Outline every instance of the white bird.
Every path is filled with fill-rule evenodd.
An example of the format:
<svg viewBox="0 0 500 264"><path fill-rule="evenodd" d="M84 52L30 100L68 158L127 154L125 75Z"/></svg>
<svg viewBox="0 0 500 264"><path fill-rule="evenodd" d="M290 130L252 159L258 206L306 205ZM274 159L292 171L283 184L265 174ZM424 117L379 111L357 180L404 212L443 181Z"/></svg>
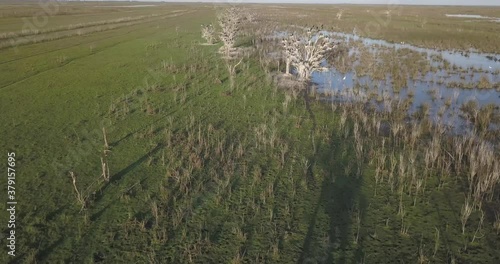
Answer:
<svg viewBox="0 0 500 264"><path fill-rule="evenodd" d="M346 76L344 76L343 79L344 81L346 78Z"/></svg>

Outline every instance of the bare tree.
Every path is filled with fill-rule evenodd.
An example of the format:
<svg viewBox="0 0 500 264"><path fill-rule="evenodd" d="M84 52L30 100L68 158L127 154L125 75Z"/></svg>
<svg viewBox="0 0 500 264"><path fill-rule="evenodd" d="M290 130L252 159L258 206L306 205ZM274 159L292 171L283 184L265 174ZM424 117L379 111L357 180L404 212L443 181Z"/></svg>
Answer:
<svg viewBox="0 0 500 264"><path fill-rule="evenodd" d="M234 80L236 73L236 68L242 63L243 57L239 58L239 54L235 47L236 39L240 29L239 25L242 19L241 10L235 7L233 7L224 10L218 14L218 19L220 27L221 27L220 38L223 44L220 50L226 63L229 75L230 85L231 89L235 88L234 87Z"/></svg>
<svg viewBox="0 0 500 264"><path fill-rule="evenodd" d="M341 20L343 14L345 10L344 9L340 9L337 13L336 16L337 20Z"/></svg>
<svg viewBox="0 0 500 264"><path fill-rule="evenodd" d="M287 37L282 41L287 62L287 74L289 74L289 66L291 65L295 67L298 73L299 79L303 81L309 81L313 72L324 71L329 69L321 65L325 60L327 54L334 50L336 46L330 39L329 37L322 34L318 28L314 27L309 29L302 35L293 34Z"/></svg>
<svg viewBox="0 0 500 264"><path fill-rule="evenodd" d="M285 75L291 75L290 70L290 66L292 62L295 51L294 53L295 48L294 44L295 44L297 40L295 36L293 35L292 35L287 38L284 38L282 41L284 57L285 57L286 65Z"/></svg>
<svg viewBox="0 0 500 264"><path fill-rule="evenodd" d="M226 65L228 70L230 83L230 88L233 89L235 84L234 79L236 75L236 68L242 63L243 59L243 57L241 57L238 62L237 62L233 60L226 60Z"/></svg>
<svg viewBox="0 0 500 264"><path fill-rule="evenodd" d="M106 155L103 159L103 157L101 157L101 165L102 173L101 175L106 182L109 182L110 178L109 168Z"/></svg>
<svg viewBox="0 0 500 264"><path fill-rule="evenodd" d="M212 24L205 25L203 24L201 25L202 31L202 37L206 40L207 44L211 45L215 43L216 39L216 33L214 28Z"/></svg>
<svg viewBox="0 0 500 264"><path fill-rule="evenodd" d="M73 173L75 172L70 171L69 173L72 180L72 182L74 189L77 201L81 206L81 210L83 210L85 208L86 204L86 197L82 195L80 191L78 190L76 182L76 175Z"/></svg>
<svg viewBox="0 0 500 264"><path fill-rule="evenodd" d="M384 13L386 16L386 17L390 19L391 17L392 10L390 9L386 9L388 10L384 11Z"/></svg>
<svg viewBox="0 0 500 264"><path fill-rule="evenodd" d="M221 48L221 52L227 57L232 57L235 50L236 39L239 29L239 25L241 20L241 16L240 11L236 7L232 7L224 10L218 14L218 21L221 28L221 31L219 35L220 39L223 43L223 45Z"/></svg>
<svg viewBox="0 0 500 264"><path fill-rule="evenodd" d="M427 23L427 17L426 19L425 17L421 19L420 22L420 27L423 28L424 28Z"/></svg>

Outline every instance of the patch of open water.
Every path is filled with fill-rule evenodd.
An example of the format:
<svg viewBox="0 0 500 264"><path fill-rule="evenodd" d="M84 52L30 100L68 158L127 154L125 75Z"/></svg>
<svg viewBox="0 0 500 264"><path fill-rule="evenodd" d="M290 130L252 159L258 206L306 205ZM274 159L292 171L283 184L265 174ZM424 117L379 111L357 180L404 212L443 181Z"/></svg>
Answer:
<svg viewBox="0 0 500 264"><path fill-rule="evenodd" d="M429 105L429 114L432 119L441 121L458 131L466 125L467 121L459 117L462 105L470 101L476 101L479 108L491 104L500 107L500 56L496 54L473 52L461 52L417 47L406 43L391 43L387 41L366 38L351 34L323 31L324 34L341 38L346 44L351 40L360 42L372 53L378 53L382 48L397 49L408 49L422 54L429 61L432 66L440 68L436 72L430 71L422 74L421 78L413 79L408 77L406 86L396 90L393 86L391 75L388 73L385 80L376 80L368 75L359 76L354 69L355 65L360 64L359 60L354 62L350 71L342 73L333 67L327 72L317 72L312 74L312 81L317 87L318 92L332 96L329 100L339 101L366 100L380 106L383 97L389 97L396 100L400 99L411 98L411 105L409 109L409 114L415 113L424 105ZM492 88L481 89L476 88L482 78L487 78ZM473 89L457 88L455 84L461 82L470 83ZM350 47L348 55L359 54L359 49ZM448 71L443 68L444 63L451 65ZM280 32L276 37L284 37L287 33Z"/></svg>
<svg viewBox="0 0 500 264"><path fill-rule="evenodd" d="M481 15L467 14L445 14L446 17L464 18L474 19L478 19L487 20L495 22L500 22L500 18L494 17L490 17Z"/></svg>

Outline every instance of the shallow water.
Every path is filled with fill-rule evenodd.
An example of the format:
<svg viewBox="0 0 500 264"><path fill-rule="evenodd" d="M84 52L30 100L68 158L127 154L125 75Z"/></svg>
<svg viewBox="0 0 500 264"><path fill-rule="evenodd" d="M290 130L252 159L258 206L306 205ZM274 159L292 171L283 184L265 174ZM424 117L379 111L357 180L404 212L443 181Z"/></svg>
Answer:
<svg viewBox="0 0 500 264"><path fill-rule="evenodd" d="M383 103L383 98L386 97L396 101L400 100L402 101L408 98L412 99L408 114L412 114L419 111L421 107L425 104L429 107L429 117L433 120L444 124L454 133L464 133L469 126L469 122L460 117L461 111L460 109L463 104L470 101L476 101L478 107L482 107L492 104L500 107L500 91L492 89L456 89L447 88L446 85L432 85L425 81L416 80L408 83L408 87L402 88L397 92L392 89L389 76L386 81L374 81L368 76L364 76L359 78L352 72L343 74L333 69L328 72L314 73L312 79L313 83L317 84L317 91L322 94L330 96L325 98L328 101L342 102L353 101L369 102L380 110L384 109L387 110ZM498 129L498 125L492 124L491 128Z"/></svg>
<svg viewBox="0 0 500 264"><path fill-rule="evenodd" d="M432 61L432 56L442 56L447 61L453 65L466 69L472 67L489 71L500 71L500 54L488 53L483 53L472 51L465 52L450 50L439 50L435 49L418 47L404 42L398 43L392 43L384 40L368 38L354 34L339 32L325 31L321 31L323 34L344 39L346 41L360 41L367 47L376 52L378 46L379 46L397 49L407 49L418 52L427 54L428 60ZM280 39L287 36L289 32L284 31L274 32L272 37L275 38Z"/></svg>
<svg viewBox="0 0 500 264"><path fill-rule="evenodd" d="M412 101L408 114L416 113L423 104L429 105L429 114L432 119L440 121L459 130L467 123L463 119L459 118L461 105L469 101L476 101L479 108L491 104L500 106L500 88L481 89L475 88L469 89L456 87L455 83L470 83L473 87L477 87L481 78L487 78L491 87L500 87L500 54L495 54L472 52L467 53L445 50L438 50L418 47L404 43L391 43L384 40L379 40L361 37L357 35L338 32L322 31L323 34L340 38L344 43L353 44L349 41L359 41L370 53L374 54L383 50L387 51L391 49L407 49L421 54L433 66L438 68L437 72L423 72L421 77L414 80L408 77L406 86L395 90L391 75L387 72L385 80L376 80L368 75L359 76L354 69L356 65L360 64L359 58L360 54L358 47L349 46L349 55L357 55L357 59L346 73L340 72L332 66L328 72L317 72L312 74L312 81L317 87L318 92L329 95L324 99L338 101L368 101L380 105L379 101L384 97L388 97L394 100L403 100L410 97ZM284 38L288 32L275 32L274 38ZM450 65L446 71L445 62Z"/></svg>
<svg viewBox="0 0 500 264"><path fill-rule="evenodd" d="M500 106L500 90L492 89L466 89L453 87L453 82L464 82L477 84L482 77L486 76L492 85L500 83L500 75L498 71L500 67L500 61L493 61L485 56L499 57L495 54L476 53L472 52L468 55L450 51L439 51L427 48L416 47L408 44L392 43L386 41L359 37L355 35L335 32L328 33L348 40L352 39L361 41L365 47L369 47L370 53L377 52L382 46L397 49L408 49L425 54L431 65L441 67L443 62L434 61L431 55L439 55L452 65L458 67L459 71L452 71L440 70L436 72L427 72L418 80L407 79L407 86L396 91L393 87L391 76L388 74L385 80L374 80L369 75L358 76L354 69L344 74L333 68L326 72L313 73L312 81L316 84L319 92L333 96L329 100L340 101L365 100L381 106L377 101L382 101L383 97L389 97L395 100L411 98L412 102L408 114L416 113L424 103L428 105L430 117L435 120L439 120L450 127L455 131L461 131L467 122L459 117L461 105L471 100L476 101L479 108L491 104ZM470 68L484 68L486 72L479 72ZM356 54L356 50L350 49L349 54ZM355 65L360 62L356 60Z"/></svg>
<svg viewBox="0 0 500 264"><path fill-rule="evenodd" d="M445 14L446 17L466 18L483 19L487 19L494 22L500 22L500 18L495 17L491 17L480 15L462 14Z"/></svg>
<svg viewBox="0 0 500 264"><path fill-rule="evenodd" d="M148 7L153 7L158 5L118 5L114 6L110 5L112 6L94 6L97 7L114 7L114 8L118 7L122 8L121 7L131 8Z"/></svg>
<svg viewBox="0 0 500 264"><path fill-rule="evenodd" d="M470 18L489 18L481 15L460 14L445 14L445 16L449 17L453 17Z"/></svg>
<svg viewBox="0 0 500 264"><path fill-rule="evenodd" d="M369 47L378 46L382 46L397 49L409 49L416 52L427 53L428 60L431 60L432 55L439 55L452 64L459 66L457 67L468 68L473 67L493 71L500 70L500 55L498 54L471 52L466 53L447 50L441 51L433 49L414 46L406 43L391 43L387 41L361 37L357 35L339 32L329 32L325 31L322 33L344 38L348 40L362 41L364 45Z"/></svg>
<svg viewBox="0 0 500 264"><path fill-rule="evenodd" d="M397 92L392 89L390 77L384 81L372 80L369 76L357 77L354 72L343 74L332 68L329 72L314 73L312 77L312 82L318 85L318 91L325 93L332 91L339 94L347 90L356 90L368 94L377 94L381 96L385 93L389 95L393 98L407 98L410 93L412 93L413 102L410 111L411 113L416 111L422 104L426 103L430 104L431 108L438 108L442 106L447 99L451 99L450 110L457 109L463 104L471 100L477 101L479 107L485 106L489 104L500 105L500 91L492 89L467 89L449 88L444 84L430 84L429 82L420 80L412 81L408 80L408 86L401 89ZM359 87L355 88L357 82Z"/></svg>

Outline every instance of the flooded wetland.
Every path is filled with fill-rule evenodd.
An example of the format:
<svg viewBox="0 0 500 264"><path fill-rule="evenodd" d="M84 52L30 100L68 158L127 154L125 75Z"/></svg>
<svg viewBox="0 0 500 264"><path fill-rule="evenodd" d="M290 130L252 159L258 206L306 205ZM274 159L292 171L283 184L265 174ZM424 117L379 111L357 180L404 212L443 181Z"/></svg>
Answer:
<svg viewBox="0 0 500 264"><path fill-rule="evenodd" d="M0 151L4 153L0 171L11 173L0 182L0 189L9 191L11 204L0 203L1 238L5 246L0 263L450 263L500 263L500 25L499 6L450 6L286 4L152 3L50 1L51 9L37 2L8 0L0 2Z"/></svg>

